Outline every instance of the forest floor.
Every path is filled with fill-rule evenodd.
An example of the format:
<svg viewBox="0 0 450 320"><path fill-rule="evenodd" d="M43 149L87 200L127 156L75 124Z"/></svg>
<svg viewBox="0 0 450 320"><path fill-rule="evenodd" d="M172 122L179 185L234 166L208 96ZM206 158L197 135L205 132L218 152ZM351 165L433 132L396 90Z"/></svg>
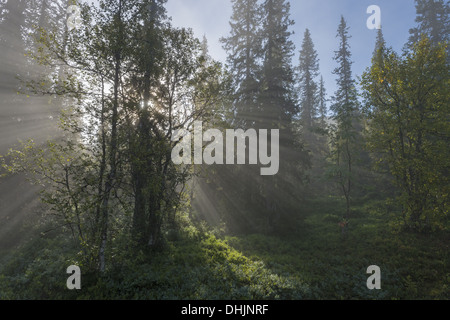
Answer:
<svg viewBox="0 0 450 320"><path fill-rule="evenodd" d="M278 274L287 274L297 277L314 289L313 298L324 299L450 299L450 233L446 231L438 231L428 234L402 232L395 222L394 212L389 212L383 202L369 202L354 209L348 225L347 235L343 235L339 226L340 218L337 212L342 212L338 205L330 205L334 202L320 201L311 208L314 213L307 216L300 225L298 232L284 237L274 237L255 235L227 238L228 243L246 256L263 261L270 270ZM371 274L367 274L368 267L374 265L381 268L381 290L368 290L367 281Z"/></svg>
<svg viewBox="0 0 450 320"><path fill-rule="evenodd" d="M60 236L50 237L37 237L12 251L0 252L0 299L91 299L210 300L278 300L312 300L425 299L448 300L450 296L450 232L441 230L430 234L418 234L399 231L390 212L382 202L371 201L355 207L350 218L347 234L343 235L339 226L341 207L334 199L312 202L296 231L282 236L256 234L241 236L230 236L199 229L186 222L177 236L170 237L164 252L150 255L118 252L109 270L101 276L82 273L82 290L69 291L66 286L66 268L76 262L72 244ZM367 268L373 264L381 268L381 290L368 290L367 285Z"/></svg>

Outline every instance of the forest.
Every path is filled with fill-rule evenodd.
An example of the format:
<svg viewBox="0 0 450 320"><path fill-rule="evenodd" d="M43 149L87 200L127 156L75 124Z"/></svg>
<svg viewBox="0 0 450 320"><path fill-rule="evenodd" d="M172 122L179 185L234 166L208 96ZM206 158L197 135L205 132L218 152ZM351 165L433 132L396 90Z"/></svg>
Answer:
<svg viewBox="0 0 450 320"><path fill-rule="evenodd" d="M415 25L401 51L385 40L384 24L376 25L371 62L359 76L354 71L352 31L346 17L337 11L333 33L336 37L332 70L321 69L316 37L309 28L300 31L291 15L291 3L286 0L228 0L232 9L227 33L219 41L226 54L226 62L219 61L210 53L211 39L197 37L190 26L175 27L167 9L167 0L10 0L0 2L0 265L0 300L448 300L450 296L450 72L450 1L441 0L415 0ZM294 31L304 39L300 44L292 41ZM381 271L381 278L372 278L369 269ZM324 79L334 78L333 86Z"/></svg>

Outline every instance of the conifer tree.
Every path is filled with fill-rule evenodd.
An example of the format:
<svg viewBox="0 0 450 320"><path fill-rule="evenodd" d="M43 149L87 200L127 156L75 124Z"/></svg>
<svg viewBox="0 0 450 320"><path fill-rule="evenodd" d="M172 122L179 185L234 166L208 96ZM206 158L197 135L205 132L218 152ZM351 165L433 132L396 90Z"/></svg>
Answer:
<svg viewBox="0 0 450 320"><path fill-rule="evenodd" d="M376 59L382 58L383 54L384 49L385 51L386 45L386 41L385 41L383 33L382 28L381 28L377 30L377 34L375 48L373 54L373 58L378 58Z"/></svg>
<svg viewBox="0 0 450 320"><path fill-rule="evenodd" d="M260 89L261 57L262 51L260 34L261 24L260 7L257 0L233 0L233 14L230 21L231 32L229 36L221 39L224 47L228 54L227 63L234 82L233 84L235 89L232 100L236 115L232 122L235 127L248 128L253 128L256 120L259 116L259 111L256 100Z"/></svg>
<svg viewBox="0 0 450 320"><path fill-rule="evenodd" d="M261 8L257 0L233 0L233 13L230 19L230 34L220 39L227 54L227 67L232 80L232 88L229 99L228 111L229 117L225 121L224 126L247 130L256 128L261 118L261 111L258 99L261 89L262 52L261 33ZM215 167L207 171L214 176L214 180L219 182L213 188L219 190L223 189L225 193L214 195L218 202L224 204L218 210L223 212L222 217L223 221L227 222L229 229L235 231L248 231L251 226L250 216L255 207L259 193L257 182L259 178L259 169L255 166L229 165L221 168ZM212 179L208 179L208 188L203 184L204 193L208 193L212 189ZM237 186L236 181L241 181Z"/></svg>
<svg viewBox="0 0 450 320"><path fill-rule="evenodd" d="M262 5L263 19L262 35L264 56L262 80L262 91L261 95L262 111L265 117L262 121L266 126L274 124L280 128L289 125L292 119L298 112L298 107L295 102L294 87L294 73L292 65L292 58L294 54L294 44L290 38L293 33L289 28L295 23L290 18L290 2L283 0L265 0Z"/></svg>
<svg viewBox="0 0 450 320"><path fill-rule="evenodd" d="M318 115L317 94L317 84L315 80L318 75L319 69L318 55L314 47L310 31L306 29L302 46L300 53L299 75L300 87L300 106L301 122L305 128L310 129L314 124L315 119Z"/></svg>
<svg viewBox="0 0 450 320"><path fill-rule="evenodd" d="M324 76L321 76L319 84L318 101L318 111L320 118L320 125L323 130L326 126L326 121L328 112L328 108L327 103L328 102L326 89L325 84L323 77Z"/></svg>
<svg viewBox="0 0 450 320"><path fill-rule="evenodd" d="M290 16L290 2L283 0L265 0L262 4L262 13L263 19L262 30L263 50L264 56L261 82L261 93L259 98L261 109L261 118L258 126L267 129L280 129L280 170L276 176L263 178L260 184L265 205L262 212L266 212L267 223L273 231L280 231L287 227L292 225L292 219L296 218L290 214L294 206L298 206L301 185L305 168L308 164L309 158L304 149L302 138L296 136L294 128L294 119L298 117L299 111L295 90L294 69L292 65L292 59L295 48L290 36L294 33L289 29L294 23Z"/></svg>
<svg viewBox="0 0 450 320"><path fill-rule="evenodd" d="M431 43L435 45L441 42L448 42L450 39L450 5L448 1L440 0L415 0L416 4L416 11L417 13L416 22L418 26L410 30L411 35L409 39L408 46L411 47L420 40L421 36L425 35L430 39Z"/></svg>
<svg viewBox="0 0 450 320"><path fill-rule="evenodd" d="M346 201L346 212L345 216L349 217L351 196L354 188L354 180L353 173L359 147L358 146L359 138L359 107L355 82L352 76L352 65L349 39L351 38L349 34L349 28L344 18L342 17L336 34L340 41L339 48L335 53L334 59L338 65L334 72L337 77L337 87L331 108L334 113L335 126L332 134L333 162L335 166L333 173Z"/></svg>

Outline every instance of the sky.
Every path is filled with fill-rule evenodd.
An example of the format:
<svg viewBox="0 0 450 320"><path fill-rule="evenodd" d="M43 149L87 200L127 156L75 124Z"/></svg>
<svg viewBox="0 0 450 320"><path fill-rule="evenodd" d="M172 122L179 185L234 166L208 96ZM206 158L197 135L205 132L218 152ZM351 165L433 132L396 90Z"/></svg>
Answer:
<svg viewBox="0 0 450 320"><path fill-rule="evenodd" d="M341 15L345 18L350 29L348 33L352 36L350 43L354 64L352 69L356 80L369 65L374 49L377 30L368 30L366 22L372 14L367 14L367 8L372 5L380 6L383 32L388 45L400 53L409 36L409 29L415 26L416 13L414 0L291 0L291 19L295 21L295 25L291 29L294 33L292 39L296 48L293 64L298 66L298 56L306 27L310 30L315 47L319 56L321 73L324 78L329 96L333 95L336 89L335 82L336 77L332 73L336 65L333 56L339 45L336 35ZM219 39L229 34L230 30L229 22L232 12L231 0L168 0L166 8L174 26L192 28L196 36L201 39L205 35L208 39L210 55L215 59L222 62L226 62L226 53L223 49Z"/></svg>

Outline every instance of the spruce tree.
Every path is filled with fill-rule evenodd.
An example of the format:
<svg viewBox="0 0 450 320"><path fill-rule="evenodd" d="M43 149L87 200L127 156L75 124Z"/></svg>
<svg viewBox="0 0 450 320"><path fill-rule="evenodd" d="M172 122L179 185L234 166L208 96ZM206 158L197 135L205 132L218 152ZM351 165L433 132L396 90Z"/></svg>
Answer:
<svg viewBox="0 0 450 320"><path fill-rule="evenodd" d="M417 13L416 22L418 26L410 30L411 35L409 39L408 46L411 47L420 40L421 36L426 36L430 39L431 43L435 45L441 42L448 42L450 39L450 6L448 1L440 0L415 0L416 4L416 11Z"/></svg>
<svg viewBox="0 0 450 320"><path fill-rule="evenodd" d="M319 84L316 79L319 74L319 64L318 55L314 47L310 31L306 29L302 46L300 51L298 72L299 84L299 101L300 107L299 134L298 139L303 140L309 153L310 162L310 166L307 171L308 183L308 189L304 191L309 195L322 193L324 189L323 183L319 185L318 181L322 180L323 170L328 152L328 146L326 136L326 125L325 121L326 113L326 92L324 83L322 78Z"/></svg>
<svg viewBox="0 0 450 320"><path fill-rule="evenodd" d="M320 118L320 126L323 130L326 126L326 123L328 111L327 101L328 102L326 89L325 84L323 77L324 76L321 76L319 84L318 97L318 111Z"/></svg>
<svg viewBox="0 0 450 320"><path fill-rule="evenodd" d="M261 108L260 127L267 129L280 129L280 170L276 176L263 178L261 182L262 196L266 207L261 211L266 213L267 223L273 231L283 231L287 227L292 225L292 219L296 218L291 214L298 205L302 175L309 159L303 148L303 142L297 136L293 126L294 120L298 115L299 111L294 86L294 69L292 65L292 59L295 49L290 37L294 33L289 29L294 23L290 18L290 2L283 0L265 0L262 4L263 25L262 32L264 59L263 64L261 93L259 99Z"/></svg>
<svg viewBox="0 0 450 320"><path fill-rule="evenodd" d="M245 130L257 128L262 116L259 100L261 90L262 56L261 28L262 24L261 8L257 0L233 0L233 13L230 20L230 34L220 40L228 55L227 60L228 69L232 79L233 88L230 98L229 114L232 116L226 120L228 126ZM249 231L253 224L251 215L260 201L258 197L260 193L258 183L260 171L256 166L249 166L229 165L221 168L213 168L212 172L216 180L221 182L213 188L225 190L223 194L214 195L220 201L216 201L224 203L223 217L232 231ZM211 188L211 179L208 179L210 185L204 192ZM237 186L236 181L241 181Z"/></svg>
<svg viewBox="0 0 450 320"><path fill-rule="evenodd" d="M312 42L310 31L306 29L302 46L300 53L299 75L300 89L300 96L301 122L306 129L313 127L315 119L318 115L317 94L317 84L315 80L319 72L318 54L314 48L313 40Z"/></svg>
<svg viewBox="0 0 450 320"><path fill-rule="evenodd" d="M298 112L298 107L295 102L294 89L294 73L292 65L292 58L294 54L294 44L290 38L293 33L289 28L295 23L290 18L290 2L283 0L265 0L262 5L263 19L263 24L262 35L264 56L262 82L262 90L261 99L264 116L263 122L265 126L274 124L280 128L284 126L288 126L293 118Z"/></svg>
<svg viewBox="0 0 450 320"><path fill-rule="evenodd" d="M261 59L262 50L260 38L261 18L259 11L260 7L257 0L233 0L233 13L230 22L231 31L229 36L221 39L224 48L228 54L227 61L228 67L233 79L233 85L235 89L232 99L236 115L232 122L232 126L244 128L253 128L256 120L259 116L259 110L256 102L260 87Z"/></svg>
<svg viewBox="0 0 450 320"><path fill-rule="evenodd" d="M342 17L336 34L340 41L339 49L335 53L334 59L339 66L333 72L337 77L337 87L331 108L334 113L334 119L335 125L332 133L333 149L333 158L334 168L333 172L337 182L346 200L346 212L345 217L349 217L351 195L354 188L354 182L353 173L358 151L359 133L359 106L357 98L357 93L351 69L352 64L349 40L351 38L349 34L349 28L344 18Z"/></svg>
<svg viewBox="0 0 450 320"><path fill-rule="evenodd" d="M385 50L386 48L386 41L385 41L383 33L382 28L381 28L377 30L377 34L374 52L373 53L373 59L376 59L377 61L381 61L382 58Z"/></svg>

